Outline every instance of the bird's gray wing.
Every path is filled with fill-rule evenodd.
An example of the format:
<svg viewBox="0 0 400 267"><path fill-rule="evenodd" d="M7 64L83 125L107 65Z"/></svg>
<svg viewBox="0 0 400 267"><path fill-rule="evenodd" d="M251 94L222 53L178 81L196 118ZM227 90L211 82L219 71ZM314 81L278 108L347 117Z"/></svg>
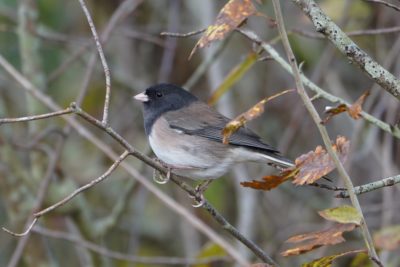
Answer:
<svg viewBox="0 0 400 267"><path fill-rule="evenodd" d="M221 143L223 139L222 131L225 126L230 120L205 104L201 102L195 102L190 105L178 111L170 111L163 115L169 124L171 128L181 131L186 134L200 136ZM229 137L229 145L241 146L264 153L269 154L279 155L279 152L271 146L263 142L260 137L250 130L246 128L240 128Z"/></svg>

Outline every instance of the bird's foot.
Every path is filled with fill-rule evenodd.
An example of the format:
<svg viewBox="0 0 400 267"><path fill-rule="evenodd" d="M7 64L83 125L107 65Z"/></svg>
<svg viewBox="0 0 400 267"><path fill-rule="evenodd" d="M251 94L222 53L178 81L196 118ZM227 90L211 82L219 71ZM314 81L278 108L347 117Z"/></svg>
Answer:
<svg viewBox="0 0 400 267"><path fill-rule="evenodd" d="M209 185L213 180L205 180L197 185L194 190L194 195L190 195L195 201L196 203L192 205L193 207L197 208L203 206L205 202L205 199L203 193L205 192Z"/></svg>
<svg viewBox="0 0 400 267"><path fill-rule="evenodd" d="M173 168L173 166L168 164L157 158L152 158L160 164L165 168L167 169L167 173L165 174L161 173L161 172L155 169L154 168L153 177L154 182L158 183L159 184L166 184L170 179L171 175L171 171Z"/></svg>

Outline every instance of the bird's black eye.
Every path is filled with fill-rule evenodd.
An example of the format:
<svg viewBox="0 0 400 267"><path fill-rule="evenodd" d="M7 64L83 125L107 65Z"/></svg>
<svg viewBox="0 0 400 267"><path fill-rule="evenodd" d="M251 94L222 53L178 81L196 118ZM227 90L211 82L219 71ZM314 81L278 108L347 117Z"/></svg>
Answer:
<svg viewBox="0 0 400 267"><path fill-rule="evenodd" d="M157 92L156 95L158 97L162 97L163 95L161 92Z"/></svg>

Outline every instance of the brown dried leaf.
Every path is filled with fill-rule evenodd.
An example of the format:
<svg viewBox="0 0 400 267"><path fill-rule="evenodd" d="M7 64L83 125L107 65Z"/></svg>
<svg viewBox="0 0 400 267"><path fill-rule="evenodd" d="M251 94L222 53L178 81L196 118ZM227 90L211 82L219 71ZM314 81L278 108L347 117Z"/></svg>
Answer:
<svg viewBox="0 0 400 267"><path fill-rule="evenodd" d="M361 117L362 107L363 104L370 93L371 92L367 91L359 97L356 102L353 103L347 110L351 118L352 117L354 119L358 119Z"/></svg>
<svg viewBox="0 0 400 267"><path fill-rule="evenodd" d="M202 48L207 45L213 41L222 39L230 32L239 26L244 20L253 15L257 12L251 0L230 0L220 11L214 24L209 26L206 31L197 43L190 54L189 60L198 48Z"/></svg>
<svg viewBox="0 0 400 267"><path fill-rule="evenodd" d="M247 111L241 114L227 124L226 125L222 131L223 139L223 143L228 145L229 141L229 137L236 131L241 127L245 125L246 122L250 121L259 116L264 112L264 105L269 101L280 96L289 92L293 92L295 90L293 89L288 89L269 97L263 99L256 104Z"/></svg>
<svg viewBox="0 0 400 267"><path fill-rule="evenodd" d="M288 256L299 255L310 251L322 246L329 245L333 245L344 242L346 240L342 237L343 232L351 231L357 226L354 224L335 224L334 226L328 229L320 231L303 234L291 237L285 242L294 243L298 243L308 241L303 244L293 248L287 250L281 253L282 256Z"/></svg>
<svg viewBox="0 0 400 267"><path fill-rule="evenodd" d="M334 169L335 165L333 161L325 149L319 146L315 150L302 155L295 160L295 165L298 171L294 178L293 183L297 185L301 185L314 183L317 180L326 175ZM337 153L339 158L341 162L345 161L348 155L350 142L346 138L342 136L338 136L336 140L336 144L333 145L333 150Z"/></svg>
<svg viewBox="0 0 400 267"><path fill-rule="evenodd" d="M289 179L293 177L294 173L294 172L290 170L286 170L279 175L275 175L265 176L260 180L253 180L249 182L241 182L240 184L245 187L248 187L259 190L263 190L267 191L277 187L278 186Z"/></svg>
<svg viewBox="0 0 400 267"><path fill-rule="evenodd" d="M325 111L326 114L328 114L321 122L322 124L326 124L332 117L336 115L344 112L347 111L350 117L354 119L358 119L361 118L362 106L368 96L369 96L370 93L371 92L367 91L363 94L350 106L349 107L344 104L341 104L334 108L331 108Z"/></svg>

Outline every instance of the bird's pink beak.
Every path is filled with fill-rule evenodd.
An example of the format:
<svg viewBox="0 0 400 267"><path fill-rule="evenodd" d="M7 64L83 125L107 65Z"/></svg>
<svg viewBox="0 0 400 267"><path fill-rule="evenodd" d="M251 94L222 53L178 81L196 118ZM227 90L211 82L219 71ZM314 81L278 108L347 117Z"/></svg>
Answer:
<svg viewBox="0 0 400 267"><path fill-rule="evenodd" d="M147 102L149 101L149 97L143 92L141 93L140 93L134 96L134 100L135 99L142 102Z"/></svg>

